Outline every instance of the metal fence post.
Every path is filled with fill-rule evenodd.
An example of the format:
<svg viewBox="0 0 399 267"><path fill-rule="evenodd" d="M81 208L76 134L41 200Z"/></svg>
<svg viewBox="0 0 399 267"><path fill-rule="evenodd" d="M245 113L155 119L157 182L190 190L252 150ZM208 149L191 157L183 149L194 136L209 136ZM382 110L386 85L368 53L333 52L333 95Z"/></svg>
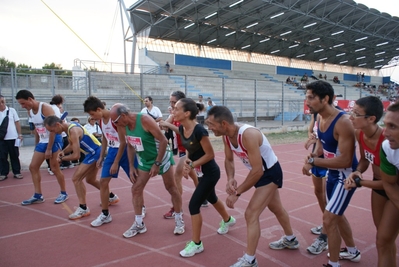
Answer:
<svg viewBox="0 0 399 267"><path fill-rule="evenodd" d="M257 103L258 105L257 96L257 81L255 78L254 83L254 104L255 108L254 113L254 121L255 119L254 124L256 128L257 126L258 117L257 110L258 106Z"/></svg>
<svg viewBox="0 0 399 267"><path fill-rule="evenodd" d="M222 78L222 105L226 106L224 105L226 105L225 102L225 96L226 98L225 93L225 78Z"/></svg>
<svg viewBox="0 0 399 267"><path fill-rule="evenodd" d="M281 109L282 115L282 122L281 124L283 127L284 123L284 118L285 120L284 111L284 106L285 102L284 99L285 95L284 94L284 84L285 83L281 82L282 88L282 105Z"/></svg>
<svg viewBox="0 0 399 267"><path fill-rule="evenodd" d="M53 68L51 71L51 83L52 89L51 87L52 91L52 96L56 95L55 94L55 72Z"/></svg>

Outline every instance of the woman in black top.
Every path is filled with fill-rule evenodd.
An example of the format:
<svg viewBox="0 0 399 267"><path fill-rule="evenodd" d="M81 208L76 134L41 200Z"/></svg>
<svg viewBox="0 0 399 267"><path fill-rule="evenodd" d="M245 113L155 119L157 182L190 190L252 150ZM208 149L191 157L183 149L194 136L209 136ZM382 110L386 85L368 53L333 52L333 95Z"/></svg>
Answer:
<svg viewBox="0 0 399 267"><path fill-rule="evenodd" d="M203 177L199 182L189 202L189 209L192 221L192 228L193 230L192 239L180 253L181 257L190 257L203 251L203 245L200 238L201 234L202 218L200 212L200 208L205 199L209 201L219 213L223 219L217 232L220 234L227 234L229 226L235 225L235 219L227 213L223 202L218 199L215 192L215 187L220 177L220 170L214 159L214 153L207 130L200 124L197 123L196 116L199 110L197 104L194 100L187 98L183 98L177 102L173 111L174 118L181 123L179 130L182 142L188 153L183 173L186 178L191 168L194 168L203 173Z"/></svg>

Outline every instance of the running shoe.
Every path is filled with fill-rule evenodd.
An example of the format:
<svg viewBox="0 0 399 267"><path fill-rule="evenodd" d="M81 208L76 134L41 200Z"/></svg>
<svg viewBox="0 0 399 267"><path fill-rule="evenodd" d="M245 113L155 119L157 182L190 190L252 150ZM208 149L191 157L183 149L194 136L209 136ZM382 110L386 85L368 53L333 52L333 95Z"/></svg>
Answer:
<svg viewBox="0 0 399 267"><path fill-rule="evenodd" d="M258 267L258 264L256 258L251 262L247 261L244 256L240 258L238 258L238 262L237 262L234 264L229 267Z"/></svg>
<svg viewBox="0 0 399 267"><path fill-rule="evenodd" d="M102 226L101 225L106 223L110 223L112 220L111 214L108 214L107 216L102 213L95 219L95 220L91 222L91 226L96 227Z"/></svg>
<svg viewBox="0 0 399 267"><path fill-rule="evenodd" d="M49 171L47 172L51 175L55 175L54 174L50 168L46 169Z"/></svg>
<svg viewBox="0 0 399 267"><path fill-rule="evenodd" d="M269 247L272 249L279 250L287 248L288 249L296 249L299 247L299 243L296 238L296 237L293 239L289 241L284 235L280 240L269 243Z"/></svg>
<svg viewBox="0 0 399 267"><path fill-rule="evenodd" d="M229 227L234 226L236 222L236 219L232 216L230 216L230 218L228 222L224 222L224 220L223 219L220 223L220 226L218 230L216 231L220 234L224 234L228 233L229 229Z"/></svg>
<svg viewBox="0 0 399 267"><path fill-rule="evenodd" d="M140 227L135 221L131 227L131 228L124 232L123 235L125 238L129 238L133 237L138 234L145 233L147 230L146 225L145 227L144 221Z"/></svg>
<svg viewBox="0 0 399 267"><path fill-rule="evenodd" d="M206 199L201 205L201 207L208 207L208 202Z"/></svg>
<svg viewBox="0 0 399 267"><path fill-rule="evenodd" d="M165 219L174 219L175 217L175 212L173 206L168 212L163 215Z"/></svg>
<svg viewBox="0 0 399 267"><path fill-rule="evenodd" d="M349 260L353 262L359 262L361 258L361 254L359 250L357 250L354 254L349 252L346 247L345 248L341 248L339 256L339 259L344 260ZM330 253L328 253L327 256L330 257Z"/></svg>
<svg viewBox="0 0 399 267"><path fill-rule="evenodd" d="M322 227L323 229L322 225L318 226L317 226L310 229L311 232L316 235L320 235L322 231Z"/></svg>
<svg viewBox="0 0 399 267"><path fill-rule="evenodd" d="M19 179L23 179L23 175L21 174L16 174L15 173L14 178Z"/></svg>
<svg viewBox="0 0 399 267"><path fill-rule="evenodd" d="M111 198L110 196L109 201L109 206L117 204L120 200L118 196L115 194L114 193L114 197Z"/></svg>
<svg viewBox="0 0 399 267"><path fill-rule="evenodd" d="M328 249L328 243L321 238L316 238L312 245L307 248L307 251L312 254L317 255L323 252L323 251Z"/></svg>
<svg viewBox="0 0 399 267"><path fill-rule="evenodd" d="M45 200L42 195L40 198L35 198L33 195L30 199L22 201L21 204L21 205L26 206L24 205L38 204L43 203Z"/></svg>
<svg viewBox="0 0 399 267"><path fill-rule="evenodd" d="M185 230L185 226L184 222L182 218L181 219L177 219L176 217L174 233L176 235L180 235L184 234Z"/></svg>
<svg viewBox="0 0 399 267"><path fill-rule="evenodd" d="M191 257L195 255L196 254L203 252L204 249L202 241L200 245L196 245L195 242L191 241L189 241L186 245L184 249L181 252L180 250L180 255L183 257Z"/></svg>
<svg viewBox="0 0 399 267"><path fill-rule="evenodd" d="M86 210L85 210L80 207L78 207L75 212L69 215L69 219L73 220L88 216L90 215L90 210L87 206Z"/></svg>
<svg viewBox="0 0 399 267"><path fill-rule="evenodd" d="M68 194L62 194L62 193L55 199L54 203L57 204L59 204L64 202L69 198Z"/></svg>

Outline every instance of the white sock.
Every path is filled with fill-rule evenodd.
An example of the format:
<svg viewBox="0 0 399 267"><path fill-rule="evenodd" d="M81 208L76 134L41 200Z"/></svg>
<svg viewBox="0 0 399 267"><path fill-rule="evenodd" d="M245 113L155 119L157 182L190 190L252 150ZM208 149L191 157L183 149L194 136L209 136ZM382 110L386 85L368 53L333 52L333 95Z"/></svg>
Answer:
<svg viewBox="0 0 399 267"><path fill-rule="evenodd" d="M143 222L143 216L141 215L135 215L135 220L137 224L141 226Z"/></svg>
<svg viewBox="0 0 399 267"><path fill-rule="evenodd" d="M181 220L182 218L182 212L178 213L175 212L175 220L179 220L177 219Z"/></svg>
<svg viewBox="0 0 399 267"><path fill-rule="evenodd" d="M328 264L329 264L333 267L340 267L339 262L333 262L329 260Z"/></svg>
<svg viewBox="0 0 399 267"><path fill-rule="evenodd" d="M347 247L348 252L352 254L356 254L357 252L357 248L355 247Z"/></svg>
<svg viewBox="0 0 399 267"><path fill-rule="evenodd" d="M255 258L255 255L251 256L245 253L244 256L244 257L248 262L252 263Z"/></svg>
<svg viewBox="0 0 399 267"><path fill-rule="evenodd" d="M285 236L288 241L292 241L295 237L295 235L287 235Z"/></svg>

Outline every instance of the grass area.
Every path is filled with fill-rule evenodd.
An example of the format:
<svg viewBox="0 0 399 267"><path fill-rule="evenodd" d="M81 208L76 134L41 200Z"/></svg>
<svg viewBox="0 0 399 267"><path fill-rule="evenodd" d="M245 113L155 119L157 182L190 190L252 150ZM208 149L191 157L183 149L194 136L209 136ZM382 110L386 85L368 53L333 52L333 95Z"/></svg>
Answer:
<svg viewBox="0 0 399 267"><path fill-rule="evenodd" d="M269 141L272 145L275 144L283 144L292 143L305 142L308 137L307 131L291 131L293 132L278 133L274 133L266 134L266 136Z"/></svg>

